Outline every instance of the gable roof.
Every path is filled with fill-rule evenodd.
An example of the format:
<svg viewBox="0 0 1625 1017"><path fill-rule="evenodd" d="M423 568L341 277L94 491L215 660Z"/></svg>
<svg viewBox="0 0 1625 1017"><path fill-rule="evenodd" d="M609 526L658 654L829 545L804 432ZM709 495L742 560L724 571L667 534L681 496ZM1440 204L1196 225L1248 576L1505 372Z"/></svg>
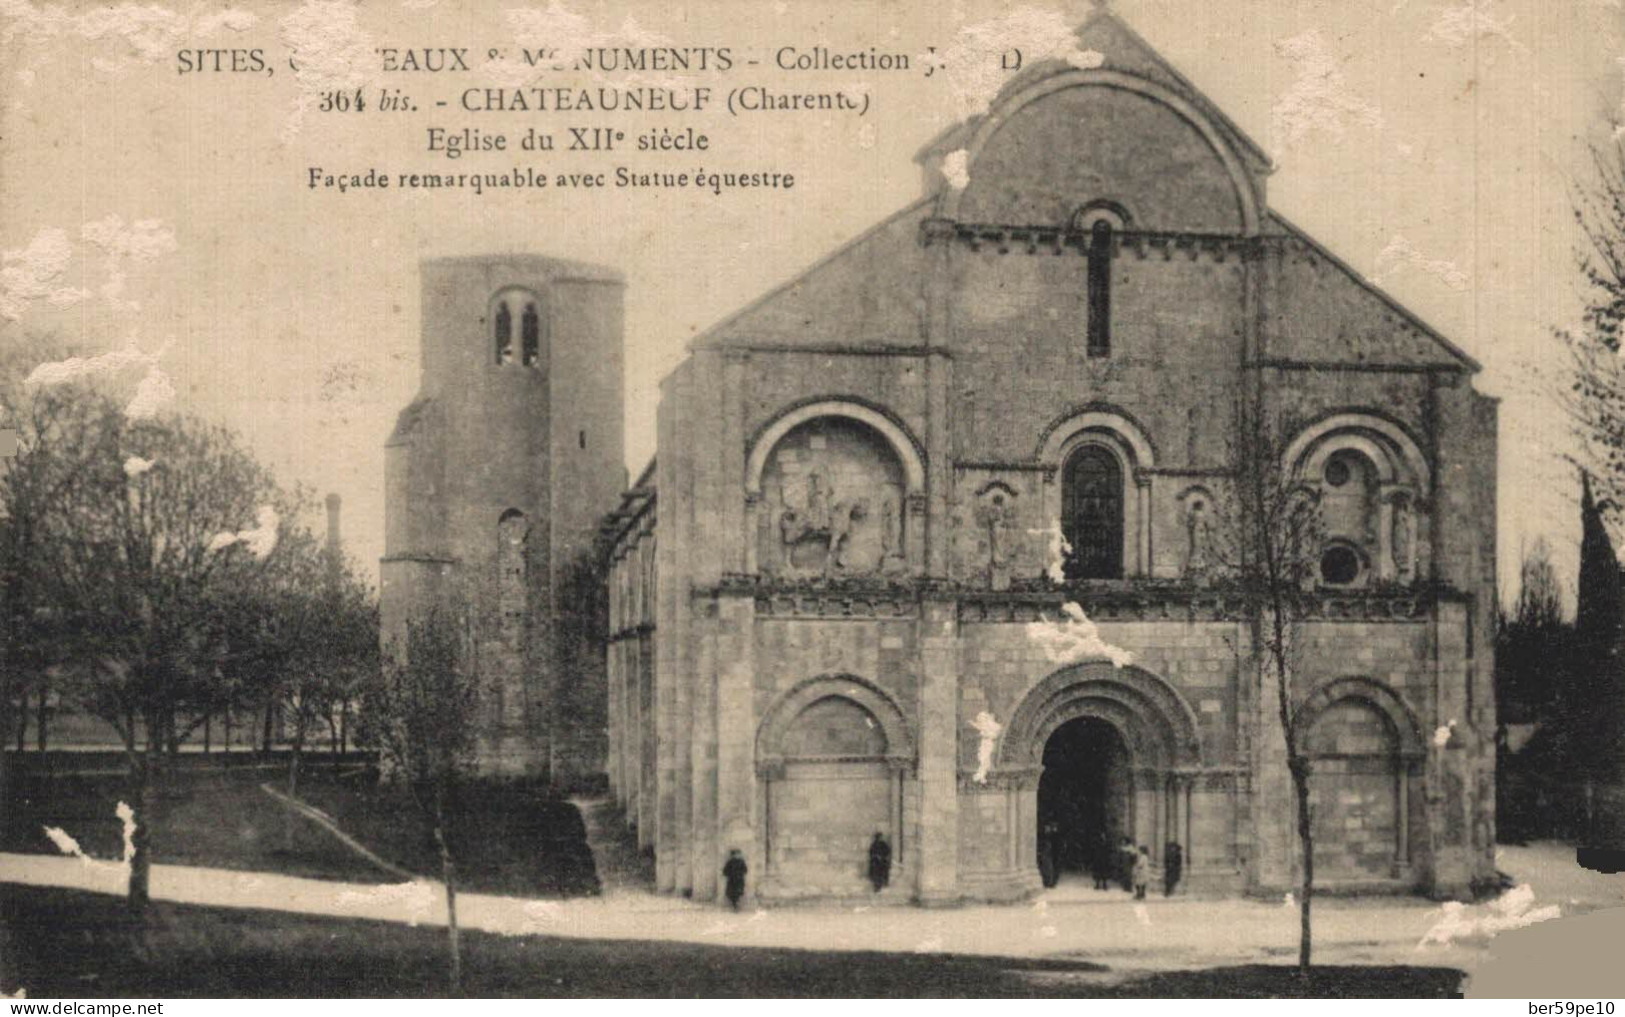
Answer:
<svg viewBox="0 0 1625 1017"><path fill-rule="evenodd" d="M1273 161L1259 144L1141 36L1109 8L1097 7L1074 32L1081 48L1101 53L1104 67L1155 81L1186 98L1207 117L1238 153L1251 172L1265 175L1274 171ZM916 153L915 162L928 163L956 149L964 147L989 115L984 112L943 129ZM1064 60L1052 59L1039 62L1013 75L990 102L990 110L996 108L1004 98L1050 76L1076 68Z"/></svg>
<svg viewBox="0 0 1625 1017"><path fill-rule="evenodd" d="M837 343L894 342L905 336L918 336L919 323L914 304L917 293L912 287L906 291L896 288L898 276L910 280L923 255L917 240L919 225L929 213L933 198L923 197L888 216L696 336L688 343L691 349L738 343L812 345ZM853 272L846 266L856 258L892 269L889 280L878 271Z"/></svg>
<svg viewBox="0 0 1625 1017"><path fill-rule="evenodd" d="M1308 247L1338 269L1364 291L1374 297L1472 373L1482 371L1482 365L1473 357L1433 327L1306 232L1272 209L1267 213L1271 223L1279 227L1287 235Z"/></svg>

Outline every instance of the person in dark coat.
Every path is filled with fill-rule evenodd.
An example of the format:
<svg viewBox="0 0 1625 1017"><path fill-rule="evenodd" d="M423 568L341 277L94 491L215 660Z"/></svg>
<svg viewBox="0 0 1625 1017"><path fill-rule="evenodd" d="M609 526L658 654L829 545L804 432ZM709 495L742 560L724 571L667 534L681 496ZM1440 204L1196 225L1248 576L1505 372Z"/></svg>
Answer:
<svg viewBox="0 0 1625 1017"><path fill-rule="evenodd" d="M1105 890L1109 888L1109 881L1113 871L1112 850L1109 838L1103 830L1091 836L1089 843L1089 866L1096 890Z"/></svg>
<svg viewBox="0 0 1625 1017"><path fill-rule="evenodd" d="M1121 836L1116 858L1118 869L1118 878L1125 890L1133 890L1133 870L1140 852L1133 843L1129 836Z"/></svg>
<svg viewBox="0 0 1625 1017"><path fill-rule="evenodd" d="M1165 896L1171 896L1180 880L1182 875L1183 859L1183 851L1181 845L1175 841L1170 841L1166 843L1164 858Z"/></svg>
<svg viewBox="0 0 1625 1017"><path fill-rule="evenodd" d="M868 876L877 894L889 884L891 865L891 847L881 832L876 832L869 847L868 860Z"/></svg>
<svg viewBox="0 0 1625 1017"><path fill-rule="evenodd" d="M746 863L738 849L730 849L729 856L722 870L725 881L725 894L733 910L738 911L740 899L744 896L748 868Z"/></svg>
<svg viewBox="0 0 1625 1017"><path fill-rule="evenodd" d="M1057 841L1060 831L1055 823L1047 822L1040 832L1038 847L1038 865L1043 886L1047 888L1055 886L1058 879L1056 860Z"/></svg>

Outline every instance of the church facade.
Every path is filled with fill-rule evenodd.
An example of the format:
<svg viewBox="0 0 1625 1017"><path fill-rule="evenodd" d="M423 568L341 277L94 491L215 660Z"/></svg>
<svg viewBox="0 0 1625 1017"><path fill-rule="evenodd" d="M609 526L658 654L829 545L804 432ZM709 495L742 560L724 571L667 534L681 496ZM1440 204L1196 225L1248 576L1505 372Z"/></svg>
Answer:
<svg viewBox="0 0 1625 1017"><path fill-rule="evenodd" d="M1278 893L1296 882L1295 808L1273 688L1261 675L1249 616L1227 592L1220 527L1238 475L1238 408L1250 392L1280 429L1281 468L1319 504L1315 588L1295 632L1295 738L1310 758L1318 885L1458 897L1493 873L1493 689L1496 403L1473 389L1474 361L1267 207L1268 158L1112 13L1098 11L1079 31L1080 46L1104 59L1037 65L1011 79L984 114L947 132L920 152L924 196L702 336L662 385L655 461L609 520L608 770L611 786L656 864L659 889L715 900L727 851L742 850L760 900L867 895L866 848L877 831L892 845L892 901L1014 900L1101 866L1123 840L1147 847L1155 867L1178 845L1185 893Z"/></svg>

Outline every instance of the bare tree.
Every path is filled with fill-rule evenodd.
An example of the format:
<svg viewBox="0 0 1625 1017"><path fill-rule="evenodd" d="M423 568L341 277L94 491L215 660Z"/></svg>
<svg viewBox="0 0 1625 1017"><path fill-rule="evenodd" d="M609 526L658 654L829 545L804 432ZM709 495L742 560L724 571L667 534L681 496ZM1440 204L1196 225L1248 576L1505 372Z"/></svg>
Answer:
<svg viewBox="0 0 1625 1017"><path fill-rule="evenodd" d="M1558 330L1557 334L1568 350L1570 374L1562 399L1580 441L1579 466L1589 474L1599 502L1608 512L1625 503L1625 361L1622 357L1622 342L1625 338L1625 139L1617 139L1607 148L1593 148L1594 181L1576 191L1573 212L1585 244L1576 252L1577 266L1587 286L1586 305L1579 328Z"/></svg>
<svg viewBox="0 0 1625 1017"><path fill-rule="evenodd" d="M456 909L456 869L448 836L447 817L454 807L458 791L472 773L475 763L476 733L483 697L476 670L468 665L470 641L466 627L439 609L407 622L404 643L390 647L385 664L362 694L361 713L364 739L378 749L386 776L405 785L431 832L439 852L446 895L450 994L461 995L462 969Z"/></svg>
<svg viewBox="0 0 1625 1017"><path fill-rule="evenodd" d="M1232 444L1235 491L1222 507L1215 531L1215 554L1225 578L1220 581L1240 594L1251 630L1251 651L1261 690L1273 701L1259 704L1274 711L1284 742L1285 763L1291 779L1299 857L1298 905L1300 914L1299 970L1307 971L1312 961L1312 909L1314 890L1314 833L1310 791L1311 762L1304 749L1298 711L1302 698L1297 681L1300 659L1299 633L1314 604L1323 531L1317 490L1297 476L1293 465L1285 462L1284 422L1275 418L1257 389L1244 396L1236 409L1236 439Z"/></svg>
<svg viewBox="0 0 1625 1017"><path fill-rule="evenodd" d="M360 680L378 667L377 612L372 593L349 563L337 560L308 529L289 527L280 536L277 553L251 582L226 592L221 663L222 692L218 706L225 713L235 701L260 701L279 711L289 727L287 794L296 798L307 742L320 723L331 725L331 717L354 693ZM289 811L285 845L292 850L297 817Z"/></svg>

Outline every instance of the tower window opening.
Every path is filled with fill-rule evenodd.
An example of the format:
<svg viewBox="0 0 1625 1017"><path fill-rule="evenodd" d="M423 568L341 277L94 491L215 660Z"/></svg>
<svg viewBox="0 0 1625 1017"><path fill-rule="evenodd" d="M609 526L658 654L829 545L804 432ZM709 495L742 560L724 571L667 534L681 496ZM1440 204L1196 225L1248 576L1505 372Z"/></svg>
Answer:
<svg viewBox="0 0 1625 1017"><path fill-rule="evenodd" d="M1088 261L1087 299L1088 303L1087 336L1087 355L1091 357L1104 357L1110 355L1110 269L1113 225L1105 219L1098 219L1091 225Z"/></svg>
<svg viewBox="0 0 1625 1017"><path fill-rule="evenodd" d="M579 448L584 450L586 446L585 430L578 431L578 440Z"/></svg>
<svg viewBox="0 0 1625 1017"><path fill-rule="evenodd" d="M522 317L522 363L526 366L533 366L538 363L540 352L540 322L536 304L532 302L526 304Z"/></svg>
<svg viewBox="0 0 1625 1017"><path fill-rule="evenodd" d="M511 313L505 301L499 301L494 318L494 334L496 363L501 364L511 363L513 359L512 326Z"/></svg>

